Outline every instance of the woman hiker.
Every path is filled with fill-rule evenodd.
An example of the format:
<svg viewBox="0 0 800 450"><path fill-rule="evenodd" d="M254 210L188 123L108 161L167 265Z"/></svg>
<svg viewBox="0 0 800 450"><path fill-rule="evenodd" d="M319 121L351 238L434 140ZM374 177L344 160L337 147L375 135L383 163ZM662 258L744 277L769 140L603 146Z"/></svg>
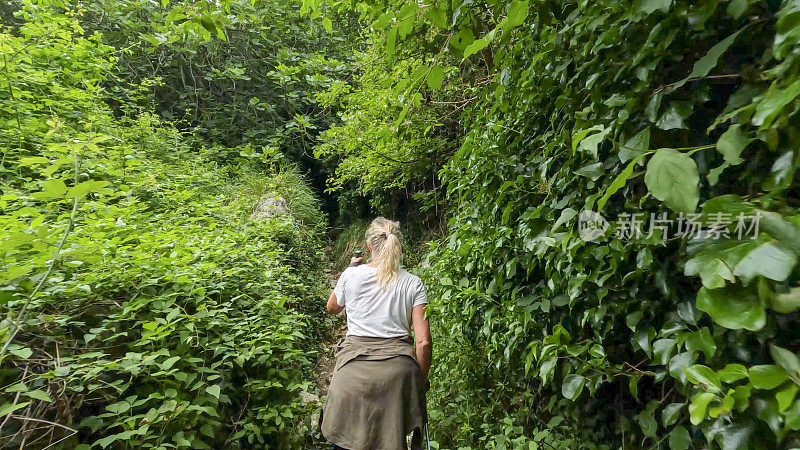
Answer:
<svg viewBox="0 0 800 450"><path fill-rule="evenodd" d="M412 448L421 448L421 433L427 419L425 395L428 385L427 376L432 362L432 346L428 321L425 316L426 291L420 279L401 268L402 252L401 237L397 222L380 217L373 220L366 233L366 241L372 257L367 264L360 265L360 258L352 258L352 264L341 275L327 302L327 312L337 314L346 308L348 332L338 348L336 362L323 411L321 426L322 434L339 449L356 450L391 450L406 449L406 437L412 433ZM410 338L412 326L415 339Z"/></svg>

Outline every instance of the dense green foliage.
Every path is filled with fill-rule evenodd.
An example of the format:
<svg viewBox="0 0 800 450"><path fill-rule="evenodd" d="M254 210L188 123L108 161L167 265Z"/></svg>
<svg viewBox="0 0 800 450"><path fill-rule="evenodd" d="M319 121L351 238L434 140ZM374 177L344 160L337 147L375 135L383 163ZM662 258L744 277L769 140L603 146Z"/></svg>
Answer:
<svg viewBox="0 0 800 450"><path fill-rule="evenodd" d="M460 147L441 172L453 206L448 235L429 254L438 337L433 399L435 436L442 447L535 447L543 442L569 447L598 445L683 448L706 445L728 448L797 446L800 442L800 364L797 328L800 222L798 211L798 116L800 89L799 2L638 0L634 2L521 0L488 2L360 2L356 8L372 25L375 45L394 66L422 64L427 70L406 70L390 87L403 108L396 120L400 129L420 126L401 117L408 111L428 107L414 92L438 91L443 73L446 89L475 93L461 117ZM622 214L692 214L707 227L729 214L733 225L689 239L646 228L625 237ZM593 243L580 239L576 222L580 210L598 211L613 223ZM735 227L738 214L761 215L758 239L737 239Z"/></svg>
<svg viewBox="0 0 800 450"><path fill-rule="evenodd" d="M371 215L387 214L408 224L407 266L416 266L428 282L436 358L429 401L434 448L790 448L800 446L800 267L800 134L800 2L796 0L641 0L625 1L551 0L394 2L321 0L125 1L22 0L0 3L0 150L0 306L3 314L0 383L2 444L16 447L175 448L312 448L318 445L313 358L330 322L322 316L324 247L335 270L345 265ZM321 239L327 219L320 210L324 187L338 199L337 241ZM263 221L250 220L253 205L264 195L285 200L288 212ZM611 223L589 240L579 224L582 211L601 214ZM678 236L678 225L650 228L653 218L701 222L705 232ZM759 227L740 234L739 215ZM639 213L640 233L623 220Z"/></svg>
<svg viewBox="0 0 800 450"><path fill-rule="evenodd" d="M19 26L0 32L4 76L0 96L2 195L0 202L3 330L1 419L4 445L39 449L58 442L61 447L214 448L294 448L310 445L315 433L311 413L319 406L308 393L314 391L313 357L324 323L319 306L324 287L321 229L323 221L315 195L295 169L272 165L277 172L265 174L263 165L216 166L205 151L196 151L175 127L135 104L118 117L107 104L107 83L117 77L118 51L104 43L104 35L85 32L81 11L28 2L15 15ZM286 199L290 214L259 222L248 219L256 200L265 193Z"/></svg>

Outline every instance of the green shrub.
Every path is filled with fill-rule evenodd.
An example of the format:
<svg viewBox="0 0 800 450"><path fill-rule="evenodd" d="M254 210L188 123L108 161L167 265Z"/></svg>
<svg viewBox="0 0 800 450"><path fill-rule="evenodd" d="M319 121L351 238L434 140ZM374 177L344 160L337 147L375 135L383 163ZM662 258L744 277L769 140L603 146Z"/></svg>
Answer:
<svg viewBox="0 0 800 450"><path fill-rule="evenodd" d="M20 34L0 33L9 90L0 90L0 120L4 129L0 208L0 311L5 319L0 327L3 348L0 375L3 445L37 448L52 444L70 448L295 448L313 445L312 413L318 406L308 393L313 391L313 362L322 315L324 238L314 230L321 216L302 177L294 173L251 175L272 182L297 207L295 214L261 222L245 220L260 194L189 148L183 135L151 114L115 118L104 104L101 83L111 65L110 50L95 37L85 38L74 17L45 5L25 4Z"/></svg>

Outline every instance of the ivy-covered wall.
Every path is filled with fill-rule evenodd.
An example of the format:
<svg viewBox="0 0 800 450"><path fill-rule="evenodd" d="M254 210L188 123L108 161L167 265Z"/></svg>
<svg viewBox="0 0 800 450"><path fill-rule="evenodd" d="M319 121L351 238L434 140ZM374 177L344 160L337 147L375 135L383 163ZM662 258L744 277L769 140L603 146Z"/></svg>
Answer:
<svg viewBox="0 0 800 450"><path fill-rule="evenodd" d="M360 2L355 8L373 22L373 45L382 48L386 63L413 58L428 70L397 70L392 89L402 104L394 110L401 130L404 115L435 107L439 89L462 90L466 102L454 140L460 147L440 172L450 199L448 233L428 256L437 350L433 384L433 432L441 447L504 448L543 444L575 446L771 448L800 445L800 366L798 333L800 228L798 177L800 162L800 1L629 1L432 1ZM577 222L597 212L609 222L601 235L583 239ZM701 232L685 232L688 222L700 223ZM641 221L641 234L629 226Z"/></svg>

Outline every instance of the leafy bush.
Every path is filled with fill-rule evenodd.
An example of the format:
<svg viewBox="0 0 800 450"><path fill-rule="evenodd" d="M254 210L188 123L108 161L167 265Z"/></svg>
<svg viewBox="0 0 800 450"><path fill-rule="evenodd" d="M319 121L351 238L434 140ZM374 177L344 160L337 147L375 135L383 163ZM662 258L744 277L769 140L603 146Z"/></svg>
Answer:
<svg viewBox="0 0 800 450"><path fill-rule="evenodd" d="M383 85L400 104L397 126L403 131L405 112L421 113L441 85L465 92L457 150L442 172L452 206L448 233L431 254L432 317L438 344L450 351L438 353L431 404L437 411L436 438L443 447L480 447L506 431L499 420L507 414L525 436L555 419L583 444L684 448L706 445L727 448L797 446L800 442L800 365L797 329L800 223L798 212L798 115L800 88L798 1L636 1L631 2L523 0L478 3L470 1L416 3L400 0L388 4L363 0L356 8L372 21L374 45L399 67L422 62L424 70L403 70ZM686 220L700 205L698 219L707 229L717 218L762 215L756 239L737 240L734 224L691 240L664 236L660 230L624 236L623 214L682 214ZM613 222L595 242L581 239L575 222L583 209L600 213Z"/></svg>
<svg viewBox="0 0 800 450"><path fill-rule="evenodd" d="M58 444L65 447L292 448L311 445L313 434L312 360L321 316L323 241L310 222L321 216L303 179L294 173L261 175L261 183L282 189L298 209L297 213L260 223L246 219L260 192L240 188L248 182L203 159L176 129L149 113L115 119L104 102L102 84L113 65L112 49L102 44L98 35L85 36L74 13L56 10L44 3L25 3L19 17L24 23L15 33L0 32L8 89L0 91L0 121L4 130L0 230L0 306L3 316L0 382L4 445L35 448Z"/></svg>

